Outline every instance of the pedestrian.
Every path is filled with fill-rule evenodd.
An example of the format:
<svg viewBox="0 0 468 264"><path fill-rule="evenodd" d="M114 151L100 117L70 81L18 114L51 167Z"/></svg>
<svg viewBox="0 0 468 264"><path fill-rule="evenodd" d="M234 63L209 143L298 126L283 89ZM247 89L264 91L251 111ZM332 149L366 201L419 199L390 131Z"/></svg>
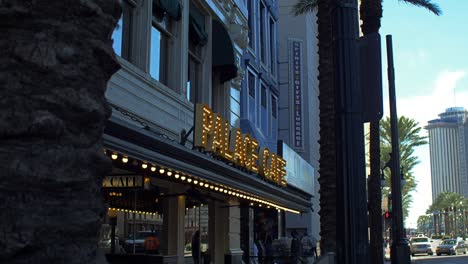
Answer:
<svg viewBox="0 0 468 264"><path fill-rule="evenodd" d="M192 237L191 245L193 262L195 264L199 264L200 250L200 234L199 230L197 230Z"/></svg>
<svg viewBox="0 0 468 264"><path fill-rule="evenodd" d="M149 254L158 254L158 250L160 245L160 242L156 235L154 231L152 231L150 235L145 238L144 243L143 245L146 253Z"/></svg>
<svg viewBox="0 0 468 264"><path fill-rule="evenodd" d="M291 245L291 256L292 264L297 264L300 258L299 258L302 254L302 247L301 242L299 238L299 235L296 230L293 230L291 233L292 238Z"/></svg>
<svg viewBox="0 0 468 264"><path fill-rule="evenodd" d="M313 245L311 239L307 232L305 232L301 240L301 242L303 249L303 254L305 258L307 258L311 256L313 256L313 249L312 251Z"/></svg>
<svg viewBox="0 0 468 264"><path fill-rule="evenodd" d="M311 242L312 246L311 251L312 249L312 256L315 256L315 260L316 259L318 258L317 247L317 238L316 240L315 236L312 235L311 238Z"/></svg>

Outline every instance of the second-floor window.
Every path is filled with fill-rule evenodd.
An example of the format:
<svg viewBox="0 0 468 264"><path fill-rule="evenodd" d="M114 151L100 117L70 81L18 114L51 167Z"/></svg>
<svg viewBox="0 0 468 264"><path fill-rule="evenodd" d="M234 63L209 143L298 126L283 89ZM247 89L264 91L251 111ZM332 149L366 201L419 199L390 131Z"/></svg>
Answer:
<svg viewBox="0 0 468 264"><path fill-rule="evenodd" d="M255 123L256 121L256 112L257 114L256 106L257 108L256 99L256 78L254 74L250 71L248 71L247 79L249 97L248 95L248 118L251 122Z"/></svg>
<svg viewBox="0 0 468 264"><path fill-rule="evenodd" d="M200 96L199 89L201 89L202 67L202 61L203 51L204 47L208 40L208 35L206 31L205 20L205 16L199 8L191 1L189 9L190 9L189 20L189 38L188 61L188 71L187 90L186 95L188 100L196 104Z"/></svg>
<svg viewBox="0 0 468 264"><path fill-rule="evenodd" d="M270 70L272 75L275 76L276 74L276 36L275 25L275 21L274 19L270 17L270 21L269 25L270 31L269 29L270 35Z"/></svg>
<svg viewBox="0 0 468 264"><path fill-rule="evenodd" d="M260 53L261 61L265 64L267 63L266 59L267 55L266 37L265 18L266 12L266 8L263 2L260 2L259 17L260 15Z"/></svg>
<svg viewBox="0 0 468 264"><path fill-rule="evenodd" d="M128 60L130 57L130 48L131 32L133 16L134 9L136 5L135 1L129 0L123 0L122 3L122 15L118 22L118 23L112 35L113 44L113 48L116 54L121 57Z"/></svg>
<svg viewBox="0 0 468 264"><path fill-rule="evenodd" d="M171 20L169 16L164 11L160 9L155 5L153 5L152 23L151 32L150 59L150 63L149 72L152 78L161 82L162 83L167 84L167 55L169 51L169 41L172 36L171 30Z"/></svg>
<svg viewBox="0 0 468 264"><path fill-rule="evenodd" d="M249 43L249 47L253 49L255 49L255 45L254 38L255 34L254 33L255 28L254 27L255 23L254 22L254 10L253 8L254 4L254 0L249 0L247 5L248 11L248 27L249 33L248 31Z"/></svg>

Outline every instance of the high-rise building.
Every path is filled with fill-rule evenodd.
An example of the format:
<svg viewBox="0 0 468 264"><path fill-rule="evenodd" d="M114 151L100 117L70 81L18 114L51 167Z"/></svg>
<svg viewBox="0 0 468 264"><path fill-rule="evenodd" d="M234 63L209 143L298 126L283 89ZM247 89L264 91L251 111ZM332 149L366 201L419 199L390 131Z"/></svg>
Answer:
<svg viewBox="0 0 468 264"><path fill-rule="evenodd" d="M468 197L468 124L467 120L468 116L468 112L462 107L452 107L440 114L438 119L431 120L425 128L429 134L429 140L431 171L432 185L432 197L434 201L439 194L443 192L454 192Z"/></svg>

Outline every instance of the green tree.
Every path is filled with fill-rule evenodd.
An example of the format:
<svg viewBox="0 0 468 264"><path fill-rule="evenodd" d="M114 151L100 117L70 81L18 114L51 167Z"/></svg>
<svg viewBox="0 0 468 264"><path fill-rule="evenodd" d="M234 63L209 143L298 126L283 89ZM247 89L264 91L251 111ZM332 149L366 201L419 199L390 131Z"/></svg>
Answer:
<svg viewBox="0 0 468 264"><path fill-rule="evenodd" d="M439 211L443 216L444 220L445 230L444 229L445 234L450 234L457 235L458 230L457 229L456 214L457 216L457 208L459 209L464 207L464 203L466 203L466 199L461 195L457 193L451 192L443 192L438 195L433 203L428 210L433 211ZM461 218L460 219L463 223L465 219Z"/></svg>
<svg viewBox="0 0 468 264"><path fill-rule="evenodd" d="M403 177L405 181L404 185L402 186L403 212L404 219L406 219L408 215L408 211L409 207L412 202L412 196L411 192L414 191L417 185L413 173L412 175L412 170L419 162L418 158L414 155L414 149L427 143L427 136L420 136L421 128L418 123L413 119L408 118L404 116L400 116L397 121L399 140L400 164L402 167L402 175L396 175L396 177ZM383 168L386 163L390 160L391 146L391 127L390 118L388 117L381 122L380 132L381 136L381 161L382 159L381 167ZM391 186L390 181L391 173L389 169L384 170L385 179L387 182L387 186Z"/></svg>
<svg viewBox="0 0 468 264"><path fill-rule="evenodd" d="M112 47L111 35L122 11L118 0L84 0L78 1L46 0L24 1L6 0L0 2L1 17L0 24L0 122L0 194L1 208L0 263L18 264L35 263L58 263L77 264L98 262L97 251L97 236L105 210L100 190L103 175L111 168L110 160L103 154L102 137L105 123L111 112L104 95L108 79L120 68Z"/></svg>
<svg viewBox="0 0 468 264"><path fill-rule="evenodd" d="M420 215L417 220L417 230L425 234L427 234L428 233L426 227L427 224L431 222L431 217L428 215Z"/></svg>

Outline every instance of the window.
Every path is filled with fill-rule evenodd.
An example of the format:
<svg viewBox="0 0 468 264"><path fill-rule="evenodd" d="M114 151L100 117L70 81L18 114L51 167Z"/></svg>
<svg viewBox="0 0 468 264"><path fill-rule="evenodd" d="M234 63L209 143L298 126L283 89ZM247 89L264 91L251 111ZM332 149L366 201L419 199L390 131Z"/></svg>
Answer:
<svg viewBox="0 0 468 264"><path fill-rule="evenodd" d="M203 48L206 43L208 39L208 35L205 31L205 16L191 1L189 9L190 9L189 22L189 40L188 63L188 75L186 96L188 100L194 103L198 100L199 95L197 93L200 88L201 84L201 78L202 56Z"/></svg>
<svg viewBox="0 0 468 264"><path fill-rule="evenodd" d="M270 18L270 25L269 23L270 31L270 68L272 75L275 75L276 73L276 39L275 22L273 18Z"/></svg>
<svg viewBox="0 0 468 264"><path fill-rule="evenodd" d="M266 98L267 90L266 86L262 84L261 95L261 106L264 108L266 108L267 99Z"/></svg>
<svg viewBox="0 0 468 264"><path fill-rule="evenodd" d="M249 33L248 31L249 43L249 47L253 49L254 49L254 17L253 4L254 0L249 0L248 3L248 25Z"/></svg>
<svg viewBox="0 0 468 264"><path fill-rule="evenodd" d="M248 74L248 83L249 95L254 98L255 98L255 77L250 71Z"/></svg>
<svg viewBox="0 0 468 264"><path fill-rule="evenodd" d="M271 110L273 118L277 118L277 100L275 96L273 94L271 97Z"/></svg>
<svg viewBox="0 0 468 264"><path fill-rule="evenodd" d="M262 3L264 2L260 2L260 12L259 10L260 16L260 45L261 61L264 63L266 63L266 48L267 48L265 44L266 37L265 22L265 15L266 9L264 4Z"/></svg>
<svg viewBox="0 0 468 264"><path fill-rule="evenodd" d="M270 123L271 125L269 130L271 134L270 134L273 140L277 138L278 126L278 122L277 115L278 117L277 102L277 98L276 96L272 94L271 97L271 116Z"/></svg>
<svg viewBox="0 0 468 264"><path fill-rule="evenodd" d="M257 111L256 109L257 105L256 100L256 77L252 72L248 71L248 76L247 74L248 79L247 81L249 94L248 99L248 119L253 123L255 123L257 119L256 118Z"/></svg>
<svg viewBox="0 0 468 264"><path fill-rule="evenodd" d="M195 44L189 41L189 54L188 69L187 92L187 100L191 101L191 102L195 103L198 95L196 93L199 88L200 84L201 62L201 48Z"/></svg>
<svg viewBox="0 0 468 264"><path fill-rule="evenodd" d="M261 130L264 135L269 135L268 122L269 116L269 112L267 106L267 88L265 84L262 84L261 87L260 105L261 105L259 112L260 114L260 126Z"/></svg>
<svg viewBox="0 0 468 264"><path fill-rule="evenodd" d="M120 56L122 56L122 47L123 29L123 15L119 20L114 31L112 36L113 44L113 48L116 54Z"/></svg>
<svg viewBox="0 0 468 264"><path fill-rule="evenodd" d="M161 10L155 5L153 3L153 9L151 33L150 60L149 72L152 78L156 79L162 83L167 84L166 72L167 62L168 46L169 40L172 36L170 31L170 27L171 21L167 13Z"/></svg>
<svg viewBox="0 0 468 264"><path fill-rule="evenodd" d="M122 15L117 24L112 35L113 45L114 50L117 55L128 60L130 57L130 51L131 29L133 17L132 15L136 5L133 1L129 0L127 1L122 1L122 6L123 10Z"/></svg>

